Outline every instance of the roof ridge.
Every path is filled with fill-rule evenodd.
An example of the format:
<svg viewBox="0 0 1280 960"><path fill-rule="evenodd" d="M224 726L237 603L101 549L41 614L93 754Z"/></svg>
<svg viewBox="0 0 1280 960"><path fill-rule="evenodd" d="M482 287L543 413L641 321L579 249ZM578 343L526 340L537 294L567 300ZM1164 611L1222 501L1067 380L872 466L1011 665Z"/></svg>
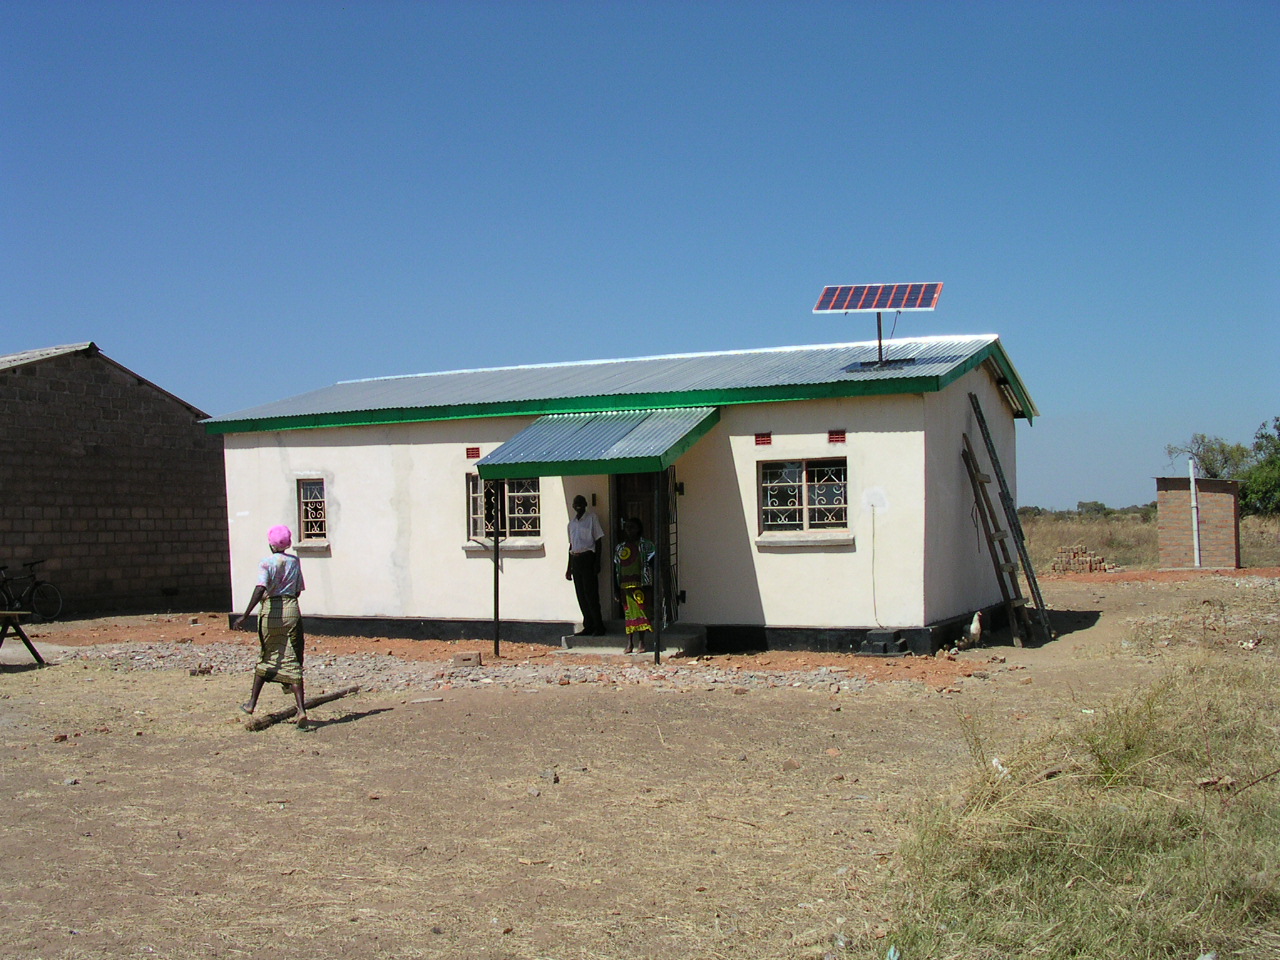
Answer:
<svg viewBox="0 0 1280 960"><path fill-rule="evenodd" d="M11 362L24 358L28 358L32 360L45 358L87 349L96 346L92 340L78 343L36 348L0 355L0 363Z"/></svg>
<svg viewBox="0 0 1280 960"><path fill-rule="evenodd" d="M857 347L876 347L878 340L829 343L668 354L634 357L608 358L461 369L374 377L339 381L334 385L379 382L461 374L486 373L521 370L532 370L634 362L736 356L755 354L781 353L826 349L845 349ZM985 333L960 335L935 335L889 339L883 341L884 346L951 341L997 340L998 334Z"/></svg>

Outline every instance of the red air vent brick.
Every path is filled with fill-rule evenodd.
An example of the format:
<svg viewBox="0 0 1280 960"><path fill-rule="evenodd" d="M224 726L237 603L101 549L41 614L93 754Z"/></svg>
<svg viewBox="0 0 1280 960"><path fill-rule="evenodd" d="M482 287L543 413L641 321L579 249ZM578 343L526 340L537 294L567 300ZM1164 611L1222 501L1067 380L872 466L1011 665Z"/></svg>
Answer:
<svg viewBox="0 0 1280 960"><path fill-rule="evenodd" d="M764 446L771 445L772 440L772 436L771 432L755 433L755 445L760 446Z"/></svg>
<svg viewBox="0 0 1280 960"><path fill-rule="evenodd" d="M828 443L846 443L846 431L843 429L833 429L828 431Z"/></svg>
<svg viewBox="0 0 1280 960"><path fill-rule="evenodd" d="M480 447L466 447L466 455L467 459L475 460L480 458Z"/></svg>

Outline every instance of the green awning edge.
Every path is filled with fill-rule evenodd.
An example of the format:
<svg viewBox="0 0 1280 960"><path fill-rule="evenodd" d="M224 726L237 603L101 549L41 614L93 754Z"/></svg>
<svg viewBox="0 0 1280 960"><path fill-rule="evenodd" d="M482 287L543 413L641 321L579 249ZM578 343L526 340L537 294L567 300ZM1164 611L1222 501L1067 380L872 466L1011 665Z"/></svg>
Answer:
<svg viewBox="0 0 1280 960"><path fill-rule="evenodd" d="M486 465L476 467L482 479L525 479L534 477L600 475L656 472L665 469L660 456L627 458L611 460L555 461L532 463Z"/></svg>
<svg viewBox="0 0 1280 960"><path fill-rule="evenodd" d="M481 479L519 479L547 476L572 476L659 472L665 470L696 444L720 419L719 409L714 409L660 455L609 459L565 461L545 461L533 463L476 465ZM635 409L627 406L624 410L596 411L597 412L625 412Z"/></svg>

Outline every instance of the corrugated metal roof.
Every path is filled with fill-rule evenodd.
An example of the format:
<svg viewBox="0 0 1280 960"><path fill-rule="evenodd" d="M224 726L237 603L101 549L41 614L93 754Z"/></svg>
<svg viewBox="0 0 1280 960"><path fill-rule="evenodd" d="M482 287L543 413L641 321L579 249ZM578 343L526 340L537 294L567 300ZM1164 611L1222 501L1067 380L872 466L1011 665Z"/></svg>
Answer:
<svg viewBox="0 0 1280 960"><path fill-rule="evenodd" d="M528 412L550 412L545 402L581 398L616 398L615 407L625 407L627 398L729 391L746 391L829 384L841 387L880 384L872 392L893 392L893 382L904 381L903 390L919 390L921 381L947 377L982 355L996 353L1013 377L1017 377L995 334L885 340L885 366L878 366L876 341L469 370L343 382L319 390L210 419L210 425L244 423L243 429L289 429L288 418L312 418L296 426L325 426L343 422L380 422L374 416L342 419L342 415L432 409L431 419L448 415L439 408L479 408L456 416L496 415L495 405L544 403L544 409ZM1014 412L1028 417L1036 412L1019 380L1016 392L1025 397L1027 409ZM682 401L677 396L665 405L676 406ZM719 398L695 402L720 403Z"/></svg>
<svg viewBox="0 0 1280 960"><path fill-rule="evenodd" d="M11 368L65 354L97 349L92 341L76 344L48 347L4 355L0 355L0 369Z"/></svg>
<svg viewBox="0 0 1280 960"><path fill-rule="evenodd" d="M608 472L644 472L664 469L718 421L718 411L710 406L694 408L551 415L541 417L477 463L479 473L484 478L581 475Z"/></svg>

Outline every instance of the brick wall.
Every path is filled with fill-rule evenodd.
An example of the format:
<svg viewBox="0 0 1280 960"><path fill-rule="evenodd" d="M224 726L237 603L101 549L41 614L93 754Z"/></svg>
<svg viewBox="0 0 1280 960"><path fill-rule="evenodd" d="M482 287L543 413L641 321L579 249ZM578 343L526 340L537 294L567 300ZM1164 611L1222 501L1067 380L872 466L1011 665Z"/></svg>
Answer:
<svg viewBox="0 0 1280 960"><path fill-rule="evenodd" d="M69 614L80 615L117 610L230 609L225 480L221 437L208 437L190 408L92 351L62 354L0 371L0 563L14 567L28 559L47 559L39 571L61 588Z"/></svg>
<svg viewBox="0 0 1280 960"><path fill-rule="evenodd" d="M1201 568L1240 568L1239 516L1239 483L1235 481L1198 479L1196 483L1199 512ZM1190 480L1186 477L1176 478L1157 478L1158 540L1159 565L1163 570L1194 567L1194 547L1192 535Z"/></svg>

